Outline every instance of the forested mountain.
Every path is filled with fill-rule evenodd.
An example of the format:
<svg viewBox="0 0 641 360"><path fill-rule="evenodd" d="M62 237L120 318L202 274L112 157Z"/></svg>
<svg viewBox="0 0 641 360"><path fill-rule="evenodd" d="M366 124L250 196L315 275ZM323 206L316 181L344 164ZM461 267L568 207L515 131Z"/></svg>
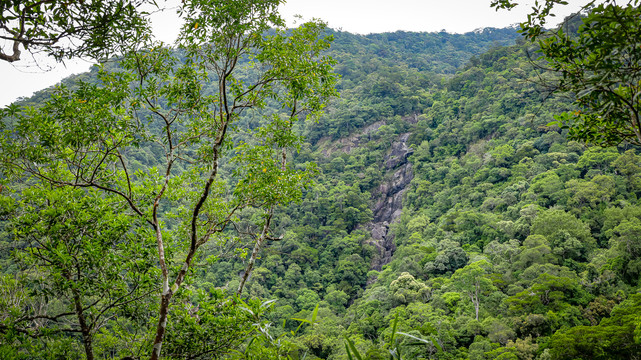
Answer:
<svg viewBox="0 0 641 360"><path fill-rule="evenodd" d="M166 358L190 358L189 348L205 348L197 358L389 359L390 350L406 359L633 359L641 356L641 158L636 147L624 144L609 148L589 147L566 138L567 131L551 124L556 114L574 110L569 99L548 95L540 85L541 72L528 56L536 49L517 37L516 29L485 29L466 34L396 32L363 36L331 30L334 42L326 54L335 59L340 97L333 99L318 120L301 122L294 125L304 138L298 150L291 153L294 169L308 169L308 163L318 164L311 185L303 189L300 201L273 208L273 235L264 244L240 299L235 297L255 242L240 242L238 248L224 253L215 245L204 248L177 305L172 308L178 320L167 329ZM77 201L55 191L46 201L74 204L63 214L52 211L39 220L24 214L17 217L9 195L1 197L0 259L3 272L0 303L0 358L66 358L83 347L78 332L41 333L32 339L12 324L25 306L60 309L70 305L43 290L47 284L20 282L40 270L24 257L29 245L19 226L43 229L63 218L67 227L88 222L96 239L111 231L124 238L149 235L130 232L123 203L107 213L99 211L110 200L97 195ZM154 307L144 291L149 279L159 275L146 269L150 255L142 243L138 249L123 249L107 260L116 262L135 255L120 274L96 267L108 278L122 277L123 283L142 283L128 305L96 328L93 342L97 358L138 357L151 338L147 307ZM137 172L152 172L162 159L160 147L142 139L122 154L127 166ZM221 167L220 181L233 182L239 171L233 161ZM17 104L38 107L52 95L50 89ZM64 80L70 89L78 86L78 79L98 83L97 71ZM237 126L264 127L263 120L246 114ZM163 219L169 230L180 228L179 210ZM57 322L42 311L41 327ZM240 134L233 141L252 142L250 134ZM128 291L125 285L110 295L117 299ZM41 194L34 190L26 194L34 203ZM261 162L255 172L268 172ZM109 223L122 224L110 231ZM240 218L236 229L244 229Z"/></svg>

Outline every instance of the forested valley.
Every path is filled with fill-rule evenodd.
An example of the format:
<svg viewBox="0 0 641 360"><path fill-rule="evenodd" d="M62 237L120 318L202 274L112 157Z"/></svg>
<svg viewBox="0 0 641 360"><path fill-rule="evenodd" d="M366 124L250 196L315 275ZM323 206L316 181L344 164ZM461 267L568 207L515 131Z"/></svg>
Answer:
<svg viewBox="0 0 641 360"><path fill-rule="evenodd" d="M250 9L267 19L234 29L207 27L206 21L233 21L215 11L207 20L203 8L192 13L183 33L184 47L153 46L111 60L2 109L0 180L0 359L471 359L641 359L641 154L635 138L605 137L601 131L581 133L564 122L585 112L579 95L549 88L556 74L536 53L542 45L522 37L517 28L487 28L465 34L401 32L361 35L330 29L315 21L290 30L260 10ZM589 23L584 15L567 19L565 31L575 34ZM640 37L632 36L627 60L639 66ZM641 73L637 68L630 81L638 111Z"/></svg>

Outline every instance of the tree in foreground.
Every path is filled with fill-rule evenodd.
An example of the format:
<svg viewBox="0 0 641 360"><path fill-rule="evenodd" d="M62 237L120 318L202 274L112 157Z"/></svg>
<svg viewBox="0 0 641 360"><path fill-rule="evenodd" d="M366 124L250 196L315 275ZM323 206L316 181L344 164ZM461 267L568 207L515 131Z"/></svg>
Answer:
<svg viewBox="0 0 641 360"><path fill-rule="evenodd" d="M99 71L99 84L80 82L75 90L60 86L42 108L19 109L11 106L3 111L2 163L6 177L43 189L68 188L100 193L102 197L127 208L127 215L138 218L144 227L134 231L140 236L139 242L155 242L160 282L156 288L159 297L150 344L150 359L159 359L173 306L189 306L175 304L174 297L184 299L185 286L196 265L207 255L215 259L244 246L255 247L248 263L253 264L263 243L272 237L272 221L275 208L299 198L315 171L313 164L297 168L287 160L302 140L295 132L297 121L303 117L313 119L321 112L328 98L335 95L332 61L321 53L329 47L331 37L323 37L324 25L315 20L288 31L277 11L280 0L248 1L185 1L180 11L186 22L180 36L180 54L158 46L150 46L124 56L119 69ZM145 169L134 162L131 154L141 147L152 149L163 160L161 165ZM15 184L9 187L16 198L21 198L23 188ZM251 244L240 244L248 238Z"/></svg>
<svg viewBox="0 0 641 360"><path fill-rule="evenodd" d="M544 26L550 17L555 6L568 4L561 0L549 0L542 3L537 3L527 21L521 24L522 34L538 45L541 57L555 76L549 83L553 92L571 94L579 110L557 116L557 125L569 129L569 138L596 145L609 146L625 142L641 146L641 9L639 0L629 0L625 6L611 0L595 5L596 1L589 1L583 8L578 29L572 26L576 22L569 18L557 29L545 31ZM492 5L498 8L512 8L517 4L510 0L496 0Z"/></svg>
<svg viewBox="0 0 641 360"><path fill-rule="evenodd" d="M150 29L142 9L145 5L151 7L156 3L152 0L133 0L71 1L63 2L55 0L37 0L17 1L5 0L0 3L0 38L4 43L0 48L0 60L15 62L21 60L22 51L43 52L59 61L76 57L88 57L96 59L105 59L110 56L121 52L147 34Z"/></svg>
<svg viewBox="0 0 641 360"><path fill-rule="evenodd" d="M144 309L155 287L154 250L135 227L137 219L121 212L124 204L103 198L94 190L86 191L70 188L45 189L33 186L22 191L20 203L14 205L12 224L15 246L21 250L15 252L15 262L20 270L17 280L6 274L3 297L16 299L1 305L0 333L9 334L0 344L0 351L9 353L14 345L34 348L30 351L37 353L39 342L63 344L62 349L50 352L51 356L83 351L65 343L65 339L77 336L81 338L86 359L95 359L94 339L110 319L118 318L120 323L145 323L148 312Z"/></svg>

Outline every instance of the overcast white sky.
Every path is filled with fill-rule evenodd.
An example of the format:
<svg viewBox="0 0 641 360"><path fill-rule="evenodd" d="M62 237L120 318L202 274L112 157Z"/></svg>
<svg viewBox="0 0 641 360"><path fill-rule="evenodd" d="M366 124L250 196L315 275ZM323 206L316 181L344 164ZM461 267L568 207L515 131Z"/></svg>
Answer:
<svg viewBox="0 0 641 360"><path fill-rule="evenodd" d="M331 28L362 34L397 31L398 30L425 32L432 32L444 29L449 32L462 33L485 27L504 27L523 21L529 9L528 1L522 1L523 5L511 11L496 11L489 6L491 0L353 0L289 0L281 9L282 14L292 25L295 14L302 15L304 19L318 18L326 21ZM38 59L42 67L54 67L46 72L25 60L13 65L0 60L0 107L6 106L20 97L30 96L33 92L56 84L63 78L72 74L87 71L91 64L84 61L68 61L63 65L54 63L47 59ZM166 42L172 43L179 27L174 11L169 10L154 16L154 31L157 37ZM571 5L559 9L556 18L560 19L581 7L584 1L570 0ZM23 57L27 58L28 54L24 53Z"/></svg>

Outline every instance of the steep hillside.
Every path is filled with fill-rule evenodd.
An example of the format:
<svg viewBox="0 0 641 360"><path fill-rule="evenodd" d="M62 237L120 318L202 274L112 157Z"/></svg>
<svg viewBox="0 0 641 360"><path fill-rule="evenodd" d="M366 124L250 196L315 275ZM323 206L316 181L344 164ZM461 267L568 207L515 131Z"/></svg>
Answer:
<svg viewBox="0 0 641 360"><path fill-rule="evenodd" d="M399 316L399 330L434 342L428 346L404 346L407 358L470 359L597 358L601 350L606 358L627 358L640 351L632 336L639 323L627 314L639 310L639 243L636 237L641 230L639 156L634 148L588 148L576 142L568 142L560 129L547 126L555 114L569 109L565 99L550 98L536 86L537 75L528 59L524 45L494 48L475 58L453 76L444 78L441 85L409 93L425 100L420 107L379 113L370 121L360 121L361 108L343 121L353 127L348 136L327 135L308 145L298 157L318 161L323 171L316 186L301 204L287 210L284 230L289 236L268 249L250 287L255 295L279 298L273 318L303 317L320 301L321 326L307 329L297 342L319 358L340 359L346 355L340 333L348 334L368 358L384 358L394 317ZM398 93L369 93L371 104L391 103L403 98ZM340 118L339 106L354 101L354 93L344 92L340 105L330 110L328 119ZM612 343L586 344L584 338L605 336L620 339ZM331 123L310 124L311 131ZM399 89L408 77L399 77Z"/></svg>
<svg viewBox="0 0 641 360"><path fill-rule="evenodd" d="M368 359L387 359L394 340L406 359L630 359L641 353L640 337L641 287L641 158L637 149L624 145L614 148L591 148L566 140L565 131L549 125L555 114L570 110L567 99L549 97L537 85L538 74L528 57L528 45L518 40L514 29L489 29L461 35L442 33L394 33L363 36L336 31L331 54L338 62L340 98L333 101L319 121L298 125L306 140L294 157L295 163L317 162L319 174L300 202L275 210L275 236L264 245L243 296L270 301L263 307L250 302L252 309L261 308L270 324L259 329L296 359L348 359L347 346ZM226 319L216 311L238 301L199 304L204 293L221 300L238 288L252 243L230 256L218 258L214 248L205 253L189 287L194 291L183 299L189 324L197 329L198 311L209 306L223 328L241 318L242 310ZM133 168L147 171L157 163L158 148L144 143L124 155ZM8 232L0 233L3 273L16 274L9 251L15 249ZM47 90L20 105L33 105L50 95ZM253 311L246 321L249 328L259 322ZM255 126L261 120L247 117L242 125ZM234 174L232 164L222 170L223 177ZM313 326L296 319L317 319ZM100 338L108 349L110 338Z"/></svg>

